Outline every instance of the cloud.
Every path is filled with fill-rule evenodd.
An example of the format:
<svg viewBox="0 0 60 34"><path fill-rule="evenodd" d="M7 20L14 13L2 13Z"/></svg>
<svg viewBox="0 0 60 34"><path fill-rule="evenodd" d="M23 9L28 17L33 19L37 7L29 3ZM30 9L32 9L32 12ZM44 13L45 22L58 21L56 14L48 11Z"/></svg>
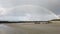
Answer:
<svg viewBox="0 0 60 34"><path fill-rule="evenodd" d="M12 21L10 20L15 21L20 21L18 20L23 21L28 20L26 21L33 20L31 21L35 20L33 21L39 20L37 21L41 20L45 21L44 20L54 19L52 18L57 18L57 16L49 10L43 7L35 5L20 5L22 6L19 6L15 7L10 9L12 10L6 11L5 10L6 14L3 12L4 13L3 16L0 17L1 20L7 20Z"/></svg>
<svg viewBox="0 0 60 34"><path fill-rule="evenodd" d="M57 18L55 14L52 12L50 11L57 11L55 9L57 5L55 4L58 3L58 1L57 3L56 0L49 0L51 1L47 0L0 0L0 20L16 20L14 21L18 20L16 21L21 20L44 20L42 19L46 20L50 19ZM50 9L52 10L47 10ZM53 1L54 1L55 1L54 3ZM44 8L48 8L46 9ZM50 3L49 4L49 2L50 2ZM56 6L55 7L55 5L56 5Z"/></svg>

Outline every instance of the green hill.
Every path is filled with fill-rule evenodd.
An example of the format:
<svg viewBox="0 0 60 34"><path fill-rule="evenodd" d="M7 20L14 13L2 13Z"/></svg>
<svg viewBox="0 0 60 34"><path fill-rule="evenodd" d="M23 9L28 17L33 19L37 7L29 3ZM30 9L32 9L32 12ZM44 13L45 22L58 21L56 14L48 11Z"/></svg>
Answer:
<svg viewBox="0 0 60 34"><path fill-rule="evenodd" d="M60 19L51 19L53 20L49 20L52 21L60 21Z"/></svg>

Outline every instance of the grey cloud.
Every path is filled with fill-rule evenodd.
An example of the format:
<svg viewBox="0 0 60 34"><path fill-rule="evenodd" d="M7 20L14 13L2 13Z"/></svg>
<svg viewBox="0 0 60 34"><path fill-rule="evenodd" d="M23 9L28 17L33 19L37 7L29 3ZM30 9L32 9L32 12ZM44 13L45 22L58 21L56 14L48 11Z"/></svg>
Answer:
<svg viewBox="0 0 60 34"><path fill-rule="evenodd" d="M0 15L2 16L0 17L1 20L4 20L5 19L5 20L11 20L12 19L12 20L35 20L35 18L36 18L36 20L39 20L40 19L40 20L43 20L44 19L45 20L45 19L47 20L52 18L56 18L56 15L51 12L50 11L52 11L57 14L59 13L59 9L57 8L58 6L60 7L59 5L59 0L54 0L51 2L49 0L0 0L0 5L1 6L0 9L3 8L5 9L5 12L3 11L2 13L4 13L1 15L1 12ZM34 7L34 6L23 6L23 5L38 5ZM37 15L39 18L36 18ZM13 17L9 17L9 16L13 16ZM40 7L37 7L37 6L40 6ZM41 8L41 7L44 7L44 8ZM47 9L44 9L44 8L47 8ZM3 16L6 16L6 17L3 17ZM33 16L32 18L31 16ZM48 10L48 9L50 9ZM51 10L49 11L49 10ZM46 16L44 17L44 16ZM55 1L55 2L54 1ZM37 8L36 7L37 7ZM58 12L57 12L58 11ZM31 14L32 14L32 15ZM8 17L8 18L7 17ZM33 18L34 17L34 18Z"/></svg>

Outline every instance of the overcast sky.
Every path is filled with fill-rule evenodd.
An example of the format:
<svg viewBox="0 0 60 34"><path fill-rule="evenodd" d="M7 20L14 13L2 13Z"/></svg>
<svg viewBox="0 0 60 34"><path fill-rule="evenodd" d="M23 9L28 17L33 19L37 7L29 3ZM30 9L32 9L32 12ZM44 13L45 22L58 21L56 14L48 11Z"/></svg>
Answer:
<svg viewBox="0 0 60 34"><path fill-rule="evenodd" d="M34 16L27 13L31 13L32 14L34 13L35 16L39 14L39 15L47 15L48 14L48 16L47 17L49 16L49 18L47 18L47 19L54 18L56 15L60 15L60 4L59 3L60 3L60 0L0 0L0 16L2 16L2 15L8 15L8 16L11 15L11 16L15 16L16 18L15 20L17 19L19 20L19 18L20 16L25 16L25 12L27 16L30 16L30 17L33 16L34 17ZM19 16L18 18L16 16ZM27 19L24 17L24 19ZM55 16L54 13L56 14ZM51 13L50 11L52 11ZM41 16L42 18L43 16ZM2 18L0 18L1 20ZM7 19L9 19L8 17ZM46 8L46 10L45 9ZM42 10L42 9L44 9ZM52 17L52 16L54 16ZM6 18L4 17L4 18ZM34 18L33 19L34 20ZM44 18L44 19L46 19ZM37 8L36 7L37 7ZM41 8L42 7L42 8ZM44 11L43 10L44 10ZM48 10L48 11L47 10ZM38 12L37 11L38 11ZM47 12L46 12L47 11ZM37 13L37 14L36 14ZM39 16L40 17L40 16ZM50 16L51 16L51 17ZM20 18L21 19L21 18ZM29 18L28 18L29 19Z"/></svg>
<svg viewBox="0 0 60 34"><path fill-rule="evenodd" d="M58 15L60 14L60 3L59 5L60 1L60 0L0 0L0 7L6 8L10 8L20 5L29 4L38 5L49 8L51 10Z"/></svg>

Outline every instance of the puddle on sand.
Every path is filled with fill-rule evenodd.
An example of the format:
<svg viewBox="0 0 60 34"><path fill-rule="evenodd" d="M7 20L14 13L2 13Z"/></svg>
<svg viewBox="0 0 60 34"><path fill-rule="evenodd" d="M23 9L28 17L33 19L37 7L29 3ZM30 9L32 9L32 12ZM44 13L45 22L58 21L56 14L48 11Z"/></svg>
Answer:
<svg viewBox="0 0 60 34"><path fill-rule="evenodd" d="M0 34L25 34L22 30L10 27L4 24L0 24Z"/></svg>

